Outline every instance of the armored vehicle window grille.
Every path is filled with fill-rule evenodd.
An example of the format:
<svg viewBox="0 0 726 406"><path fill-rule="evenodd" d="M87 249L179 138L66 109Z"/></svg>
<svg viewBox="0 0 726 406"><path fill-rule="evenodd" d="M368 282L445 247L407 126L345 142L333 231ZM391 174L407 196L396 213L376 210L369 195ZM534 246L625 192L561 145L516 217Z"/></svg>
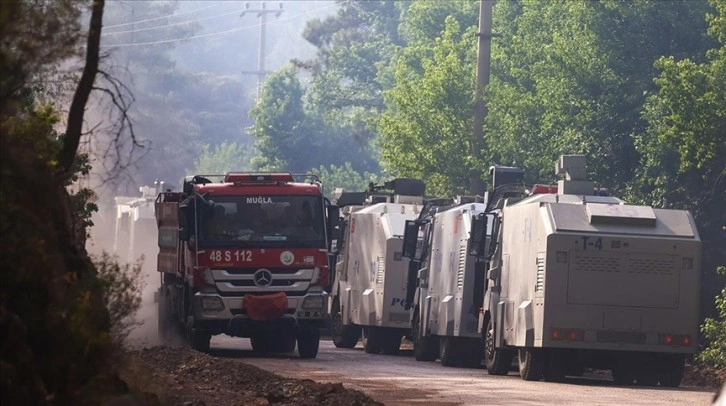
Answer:
<svg viewBox="0 0 726 406"><path fill-rule="evenodd" d="M622 272L622 258L614 255L610 256L581 253L576 253L574 256L574 266L576 271L604 272L608 273L617 272Z"/></svg>
<svg viewBox="0 0 726 406"><path fill-rule="evenodd" d="M628 273L635 274L659 274L661 275L672 274L676 265L675 258L664 258L642 257L630 257L628 260Z"/></svg>
<svg viewBox="0 0 726 406"><path fill-rule="evenodd" d="M535 292L544 292L544 285L545 263L545 257L538 256L536 261L537 267L536 277Z"/></svg>
<svg viewBox="0 0 726 406"><path fill-rule="evenodd" d="M383 257L379 256L378 258L377 256L377 264L376 283L378 284L383 283L385 268L385 257Z"/></svg>
<svg viewBox="0 0 726 406"><path fill-rule="evenodd" d="M457 278L457 287L462 288L464 284L464 279L466 264L467 249L466 245L461 245L459 253L458 269Z"/></svg>

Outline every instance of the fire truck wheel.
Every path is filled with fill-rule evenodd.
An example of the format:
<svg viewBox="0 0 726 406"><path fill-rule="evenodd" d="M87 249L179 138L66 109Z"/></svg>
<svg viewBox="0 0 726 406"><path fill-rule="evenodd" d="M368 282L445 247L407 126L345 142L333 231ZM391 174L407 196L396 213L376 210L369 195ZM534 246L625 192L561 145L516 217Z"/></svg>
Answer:
<svg viewBox="0 0 726 406"><path fill-rule="evenodd" d="M375 327L363 327L363 343L364 351L369 354L378 354L382 351L385 338L384 332L382 329Z"/></svg>
<svg viewBox="0 0 726 406"><path fill-rule="evenodd" d="M169 299L166 295L166 289L160 289L158 296L158 334L160 341L168 341L170 338L174 328L172 319L168 308L168 304Z"/></svg>
<svg viewBox="0 0 726 406"><path fill-rule="evenodd" d="M432 362L437 359L439 350L435 338L431 337L420 337L420 323L417 310L413 318L412 334L414 346L414 356L417 361L423 361Z"/></svg>
<svg viewBox="0 0 726 406"><path fill-rule="evenodd" d="M400 348L402 336L397 330L391 330L386 332L382 346L382 352L387 355L393 355L397 354Z"/></svg>
<svg viewBox="0 0 726 406"><path fill-rule="evenodd" d="M518 353L519 369L520 375L523 380L530 381L538 381L542 377L546 362L546 352L539 348L521 348Z"/></svg>
<svg viewBox="0 0 726 406"><path fill-rule="evenodd" d="M333 304L333 310L331 334L334 345L338 348L354 348L359 340L361 334L360 327L352 325L347 326L343 324L342 314L339 302L340 301L336 298Z"/></svg>
<svg viewBox="0 0 726 406"><path fill-rule="evenodd" d="M514 355L515 354L511 351L495 348L495 335L493 321L492 323L491 317L488 321L487 328L484 339L484 353L485 363L487 370L490 375L507 375L509 371Z"/></svg>
<svg viewBox="0 0 726 406"><path fill-rule="evenodd" d="M265 335L261 334L255 334L250 337L250 341L253 351L263 353L271 352L270 343L268 339L269 337Z"/></svg>
<svg viewBox="0 0 726 406"><path fill-rule="evenodd" d="M679 386L683 378L685 365L685 356L682 354L662 354L659 360L660 362L658 377L661 386L666 387L675 388Z"/></svg>
<svg viewBox="0 0 726 406"><path fill-rule="evenodd" d="M210 348L211 335L201 330L196 329L192 329L190 333L190 342L192 349L201 352L208 353Z"/></svg>
<svg viewBox="0 0 726 406"><path fill-rule="evenodd" d="M456 337L440 337L440 352L439 357L441 361L441 366L452 367L457 367L461 366L460 348L461 348L459 341Z"/></svg>
<svg viewBox="0 0 726 406"><path fill-rule="evenodd" d="M298 352L301 358L306 359L315 358L318 354L320 339L320 331L317 325L313 324L305 324L301 323L298 328L297 335L297 342Z"/></svg>

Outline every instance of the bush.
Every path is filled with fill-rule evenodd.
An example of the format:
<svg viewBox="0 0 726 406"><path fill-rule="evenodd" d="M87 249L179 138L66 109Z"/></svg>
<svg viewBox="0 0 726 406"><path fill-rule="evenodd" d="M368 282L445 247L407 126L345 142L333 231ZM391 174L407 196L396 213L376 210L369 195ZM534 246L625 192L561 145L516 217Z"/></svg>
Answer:
<svg viewBox="0 0 726 406"><path fill-rule="evenodd" d="M703 351L697 355L697 361L719 370L726 369L726 287L724 287L721 292L715 299L716 307L718 314L718 318L706 318L701 328L703 334L708 343L707 347ZM717 270L718 274L726 275L726 266L720 266Z"/></svg>
<svg viewBox="0 0 726 406"><path fill-rule="evenodd" d="M100 257L94 257L93 259L102 288L104 301L109 313L111 338L115 344L121 345L135 327L139 325L134 316L141 304L141 293L145 285L142 272L143 256L132 265L126 264L121 266L118 262L118 258L103 251Z"/></svg>

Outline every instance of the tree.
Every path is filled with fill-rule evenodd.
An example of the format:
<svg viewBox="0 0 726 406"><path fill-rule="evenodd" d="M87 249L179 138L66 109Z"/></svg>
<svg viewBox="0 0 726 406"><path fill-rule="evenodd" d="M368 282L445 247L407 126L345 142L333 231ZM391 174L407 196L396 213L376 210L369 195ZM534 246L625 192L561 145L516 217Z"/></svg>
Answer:
<svg viewBox="0 0 726 406"><path fill-rule="evenodd" d="M255 153L252 148L236 143L222 143L213 148L208 144L203 146L195 167L190 174L224 174L234 171L247 171L252 170L252 159Z"/></svg>
<svg viewBox="0 0 726 406"><path fill-rule="evenodd" d="M422 43L402 49L396 63L394 87L385 93L387 109L381 116L379 127L383 166L391 175L418 178L425 180L429 192L435 195L451 195L464 192L468 185L470 173L481 165L470 157L470 148L473 114L475 39L473 26L464 31L453 17L447 17L444 33L433 43Z"/></svg>
<svg viewBox="0 0 726 406"><path fill-rule="evenodd" d="M708 15L709 26L708 33L718 41L718 46L706 53L707 61L700 63L687 59L677 60L672 57L662 57L655 65L661 72L655 79L658 90L648 97L642 114L649 126L636 136L636 147L642 158L635 189L632 194L648 204L689 209L694 214L704 246L702 274L703 290L701 308L709 315L713 306L709 302L718 292L718 287L723 285L723 279L716 275L715 269L726 262L726 233L722 230L726 223L726 212L723 205L726 200L726 80L726 2L711 0L716 12ZM715 338L717 329L707 322L705 333L714 343L723 342L724 337Z"/></svg>
<svg viewBox="0 0 726 406"><path fill-rule="evenodd" d="M331 165L328 167L322 165L318 168L313 168L312 173L318 176L321 182L324 186L325 196L331 199L333 191L337 188L350 192L355 192L367 190L370 182L378 183L378 175L368 172L361 174L355 171L350 163L346 162L344 165L340 166Z"/></svg>
<svg viewBox="0 0 726 406"><path fill-rule="evenodd" d="M489 150L485 152L491 162L521 166L527 169L529 181L541 181L553 178L551 163L564 153L587 153L590 174L613 191L622 193L634 175L639 158L633 142L633 134L643 130L646 125L639 112L647 94L655 90L651 78L656 74L652 63L663 55L697 55L708 47L709 41L703 39L703 16L708 6L705 1L642 1L627 2L553 1L498 2L495 7L494 30L503 36L494 41L492 61L493 75L487 94L489 113L485 125Z"/></svg>

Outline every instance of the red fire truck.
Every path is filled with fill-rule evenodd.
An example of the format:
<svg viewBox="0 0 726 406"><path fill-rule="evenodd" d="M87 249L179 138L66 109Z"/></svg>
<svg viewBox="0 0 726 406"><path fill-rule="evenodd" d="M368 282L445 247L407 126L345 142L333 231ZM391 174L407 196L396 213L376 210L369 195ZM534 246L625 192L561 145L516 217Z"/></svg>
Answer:
<svg viewBox="0 0 726 406"><path fill-rule="evenodd" d="M211 336L219 334L250 338L253 350L263 352L292 352L296 344L301 358L315 358L318 351L320 335L319 330L327 318L328 253L332 236L339 220L338 209L323 196L322 186L316 178L309 177L298 183L290 173L229 173L216 182L211 181L212 175L199 175L185 178L182 192L161 192L154 205L159 233L158 271L161 275L161 286L158 292L160 337L167 337L175 333L184 333L193 349L209 351Z"/></svg>

